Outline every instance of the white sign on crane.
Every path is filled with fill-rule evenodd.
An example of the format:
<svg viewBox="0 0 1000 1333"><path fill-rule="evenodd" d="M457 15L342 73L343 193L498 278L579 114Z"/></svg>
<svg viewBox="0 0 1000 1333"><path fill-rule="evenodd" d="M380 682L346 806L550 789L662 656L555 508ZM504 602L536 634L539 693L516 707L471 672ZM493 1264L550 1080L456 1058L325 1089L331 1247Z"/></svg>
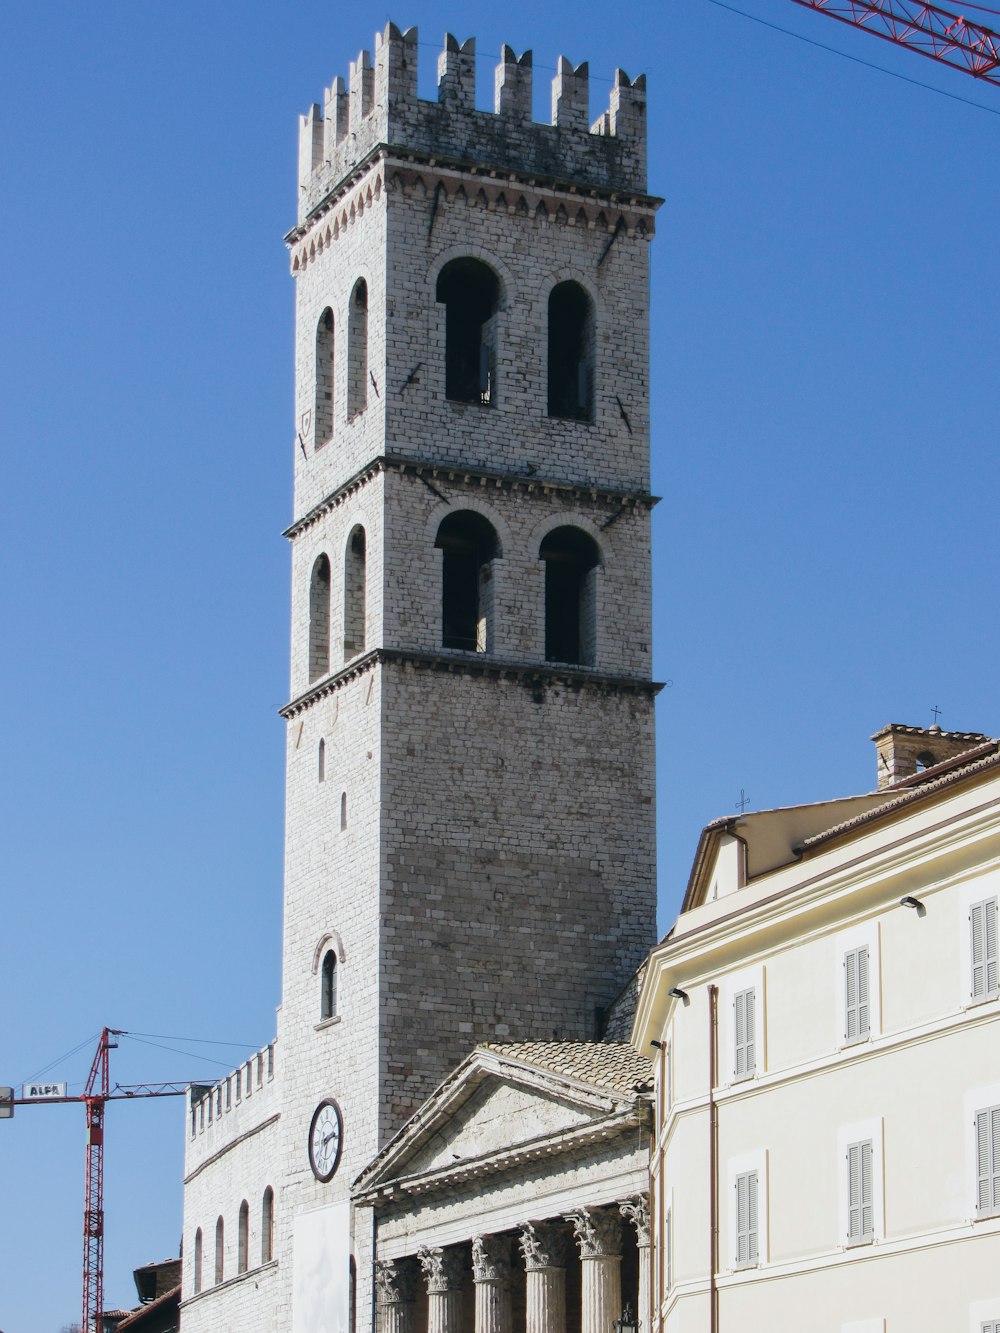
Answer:
<svg viewBox="0 0 1000 1333"><path fill-rule="evenodd" d="M67 1094L67 1085L64 1081L60 1083L28 1083L23 1085L22 1096L24 1100L43 1100L53 1098L65 1098Z"/></svg>

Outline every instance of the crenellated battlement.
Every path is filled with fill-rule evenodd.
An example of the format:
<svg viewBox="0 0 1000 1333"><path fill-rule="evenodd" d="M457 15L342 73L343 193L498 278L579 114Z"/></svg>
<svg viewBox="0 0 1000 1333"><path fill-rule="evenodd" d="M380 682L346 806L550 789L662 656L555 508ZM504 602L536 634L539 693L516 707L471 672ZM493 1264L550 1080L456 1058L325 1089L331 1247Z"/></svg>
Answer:
<svg viewBox="0 0 1000 1333"><path fill-rule="evenodd" d="M540 174L606 189L643 193L646 187L646 76L630 80L623 70L616 70L607 110L589 125L589 72L587 62L576 67L560 56L552 83L551 124L532 120L532 52L517 56L511 47L503 45L494 77L494 111L476 110L476 46L473 37L461 44L449 33L438 59L438 100L420 100L417 91L417 28L403 32L391 22L375 37L374 58L365 50L350 64L347 88L339 76L300 121L299 184L299 222L305 221L333 188L380 143L411 152L436 154L519 173Z"/></svg>

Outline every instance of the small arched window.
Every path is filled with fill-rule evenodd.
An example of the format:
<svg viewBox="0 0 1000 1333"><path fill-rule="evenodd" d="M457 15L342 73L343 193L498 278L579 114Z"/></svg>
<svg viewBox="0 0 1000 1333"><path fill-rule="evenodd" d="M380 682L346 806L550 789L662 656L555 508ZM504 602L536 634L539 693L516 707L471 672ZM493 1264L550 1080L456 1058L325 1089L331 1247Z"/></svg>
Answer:
<svg viewBox="0 0 1000 1333"><path fill-rule="evenodd" d="M330 661L330 606L331 576L330 561L324 553L315 560L311 574L309 596L309 680L313 681L328 673Z"/></svg>
<svg viewBox="0 0 1000 1333"><path fill-rule="evenodd" d="M350 299L348 322L348 419L352 418L365 410L367 402L369 371L368 362L368 289L365 281L362 277L356 283Z"/></svg>
<svg viewBox="0 0 1000 1333"><path fill-rule="evenodd" d="M341 831L346 830L348 821L347 812L347 794L345 790L341 795L340 812L340 827Z"/></svg>
<svg viewBox="0 0 1000 1333"><path fill-rule="evenodd" d="M338 962L336 952L331 949L324 955L321 972L321 1021L329 1020L337 1015L338 984L337 969Z"/></svg>
<svg viewBox="0 0 1000 1333"><path fill-rule="evenodd" d="M261 1214L261 1263L265 1264L271 1262L273 1255L274 1213L274 1193L272 1187L268 1186L265 1190L263 1196Z"/></svg>
<svg viewBox="0 0 1000 1333"><path fill-rule="evenodd" d="M328 306L322 313L317 327L315 347L315 364L314 447L318 449L333 437L334 356L334 320L332 311Z"/></svg>
<svg viewBox="0 0 1000 1333"><path fill-rule="evenodd" d="M194 1270L193 1279L194 1293L198 1294L202 1289L203 1238L202 1230L200 1227L196 1230L194 1242Z"/></svg>
<svg viewBox="0 0 1000 1333"><path fill-rule="evenodd" d="M366 638L366 536L364 528L358 524L352 531L348 540L345 558L344 587L344 656L346 660L364 651Z"/></svg>
<svg viewBox="0 0 1000 1333"><path fill-rule="evenodd" d="M495 402L496 340L497 314L500 302L500 284L497 275L485 264L475 259L463 257L452 260L442 268L437 281L436 300L445 305L446 332L445 339L445 396L453 401L491 405Z"/></svg>
<svg viewBox="0 0 1000 1333"><path fill-rule="evenodd" d="M599 550L593 539L578 528L563 525L546 535L538 554L545 564L545 660L575 664L593 665L596 659L596 571L599 561Z"/></svg>
<svg viewBox="0 0 1000 1333"><path fill-rule="evenodd" d="M321 783L325 781L326 773L326 754L325 739L321 738L318 744L318 781Z"/></svg>
<svg viewBox="0 0 1000 1333"><path fill-rule="evenodd" d="M916 756L915 765L916 763L916 772L924 771L934 766L937 761L934 755L929 751L924 751Z"/></svg>
<svg viewBox="0 0 1000 1333"><path fill-rule="evenodd" d="M215 1237L215 1260L214 1279L216 1286L224 1281L224 1224L222 1216L219 1216L216 1226Z"/></svg>
<svg viewBox="0 0 1000 1333"><path fill-rule="evenodd" d="M593 420L594 352L594 306L587 292L577 282L565 281L552 288L548 303L548 416L585 421Z"/></svg>
<svg viewBox="0 0 1000 1333"><path fill-rule="evenodd" d="M246 1273L248 1266L249 1232L249 1212L247 1200L242 1200L238 1216L238 1243L237 1270L239 1274Z"/></svg>
<svg viewBox="0 0 1000 1333"><path fill-rule="evenodd" d="M487 520L474 511L464 510L448 515L438 529L435 546L442 550L442 643L444 647L479 652L491 652L493 636L493 561L499 553L496 532Z"/></svg>

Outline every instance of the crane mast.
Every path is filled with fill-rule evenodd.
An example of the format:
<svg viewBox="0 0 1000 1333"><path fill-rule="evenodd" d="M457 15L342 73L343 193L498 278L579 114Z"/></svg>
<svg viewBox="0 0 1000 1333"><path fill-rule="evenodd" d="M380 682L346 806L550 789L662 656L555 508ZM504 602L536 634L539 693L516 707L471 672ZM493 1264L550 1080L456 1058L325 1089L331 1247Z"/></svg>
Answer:
<svg viewBox="0 0 1000 1333"><path fill-rule="evenodd" d="M1000 34L958 14L918 0L794 0L798 4L962 71L980 80L1000 86Z"/></svg>

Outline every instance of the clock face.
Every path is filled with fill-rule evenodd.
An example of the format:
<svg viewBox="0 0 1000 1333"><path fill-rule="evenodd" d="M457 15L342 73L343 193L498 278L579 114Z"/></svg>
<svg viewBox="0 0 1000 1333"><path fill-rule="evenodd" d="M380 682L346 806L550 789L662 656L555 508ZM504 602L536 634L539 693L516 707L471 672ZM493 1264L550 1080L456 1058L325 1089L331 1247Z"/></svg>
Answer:
<svg viewBox="0 0 1000 1333"><path fill-rule="evenodd" d="M308 1147L310 1164L314 1174L320 1181L326 1182L333 1178L339 1164L343 1137L343 1124L340 1108L333 1099L327 1098L320 1102L313 1115L310 1127Z"/></svg>

